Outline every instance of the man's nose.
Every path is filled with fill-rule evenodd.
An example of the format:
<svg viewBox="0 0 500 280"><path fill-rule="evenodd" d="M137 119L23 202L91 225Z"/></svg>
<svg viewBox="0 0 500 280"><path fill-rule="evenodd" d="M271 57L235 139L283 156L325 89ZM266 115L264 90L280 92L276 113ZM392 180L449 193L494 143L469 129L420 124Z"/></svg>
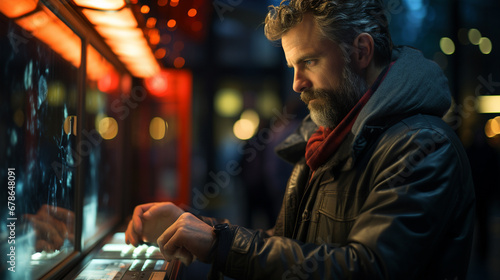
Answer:
<svg viewBox="0 0 500 280"><path fill-rule="evenodd" d="M294 75L293 90L298 93L300 93L306 89L311 88L312 84L311 82L302 71L296 71Z"/></svg>

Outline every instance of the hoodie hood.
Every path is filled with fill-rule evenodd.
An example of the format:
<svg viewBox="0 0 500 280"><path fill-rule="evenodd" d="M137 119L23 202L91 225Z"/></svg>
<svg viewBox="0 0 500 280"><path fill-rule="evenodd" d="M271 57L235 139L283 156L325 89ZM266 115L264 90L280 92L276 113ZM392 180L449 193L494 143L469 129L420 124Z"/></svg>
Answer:
<svg viewBox="0 0 500 280"><path fill-rule="evenodd" d="M353 126L352 131L353 135L358 135L366 125L379 125L390 119L405 117L417 114L423 114L443 117L451 105L451 95L449 90L448 81L441 69L437 64L430 60L426 59L420 51L409 47L398 47L393 49L393 59L394 63L384 79L362 110Z"/></svg>
<svg viewBox="0 0 500 280"><path fill-rule="evenodd" d="M366 126L386 126L388 122L396 121L412 115L423 114L443 117L451 105L451 97L447 78L437 64L425 58L421 52L410 47L394 47L393 52L393 64L384 79L359 114L351 130L352 135L345 140L351 141L351 147L356 143L363 142L360 136ZM289 162L294 163L304 157L306 144L309 138L318 128L308 116L303 121L297 130L280 144L275 149L278 155Z"/></svg>

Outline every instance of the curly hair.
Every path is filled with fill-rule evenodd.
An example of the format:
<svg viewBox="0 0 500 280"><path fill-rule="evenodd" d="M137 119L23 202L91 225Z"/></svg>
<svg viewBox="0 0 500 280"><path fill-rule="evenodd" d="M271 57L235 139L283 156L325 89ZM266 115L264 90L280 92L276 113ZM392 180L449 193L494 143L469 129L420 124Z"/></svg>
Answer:
<svg viewBox="0 0 500 280"><path fill-rule="evenodd" d="M381 0L283 0L279 6L270 6L269 11L266 17L264 30L267 38L271 41L279 41L285 33L302 21L305 14L312 13L321 35L339 44L345 55L346 60L349 60L350 47L357 36L362 33L367 33L371 35L374 41L375 48L374 53L374 61L376 66L382 66L387 64L391 61L392 47L392 41L389 31L387 18L385 14Z"/></svg>

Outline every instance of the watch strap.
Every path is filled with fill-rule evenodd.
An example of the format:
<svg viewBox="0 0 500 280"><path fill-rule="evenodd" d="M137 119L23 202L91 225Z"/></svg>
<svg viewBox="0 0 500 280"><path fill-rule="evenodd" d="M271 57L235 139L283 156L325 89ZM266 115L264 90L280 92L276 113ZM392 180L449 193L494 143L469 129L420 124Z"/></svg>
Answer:
<svg viewBox="0 0 500 280"><path fill-rule="evenodd" d="M224 271L225 264L231 248L235 232L237 226L232 226L226 223L224 224L219 224L213 227L217 238L214 259L214 264L218 271Z"/></svg>

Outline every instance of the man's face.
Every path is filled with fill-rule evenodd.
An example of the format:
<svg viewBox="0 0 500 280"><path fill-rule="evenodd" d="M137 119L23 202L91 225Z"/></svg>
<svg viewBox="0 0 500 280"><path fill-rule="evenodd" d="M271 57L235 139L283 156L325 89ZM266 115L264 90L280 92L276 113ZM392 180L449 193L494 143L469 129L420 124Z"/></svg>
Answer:
<svg viewBox="0 0 500 280"><path fill-rule="evenodd" d="M294 75L293 90L301 94L301 99L307 104L310 111L312 120L319 126L334 128L343 119L366 91L367 87L365 80L357 74L353 72L350 66L345 61L344 55L338 44L322 37L311 15L306 15L300 23L288 31L282 38L282 45L288 66L294 69Z"/></svg>

